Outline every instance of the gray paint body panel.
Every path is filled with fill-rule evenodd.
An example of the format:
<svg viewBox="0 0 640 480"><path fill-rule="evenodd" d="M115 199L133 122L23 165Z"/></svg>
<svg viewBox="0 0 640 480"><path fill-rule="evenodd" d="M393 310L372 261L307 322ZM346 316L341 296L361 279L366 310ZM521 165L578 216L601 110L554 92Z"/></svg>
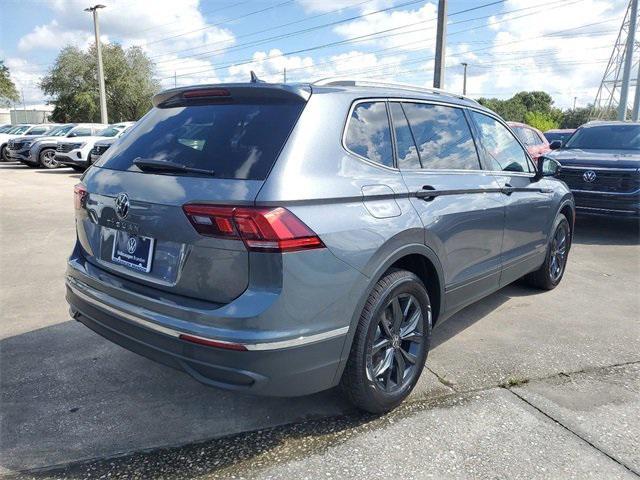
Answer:
<svg viewBox="0 0 640 480"><path fill-rule="evenodd" d="M435 268L440 286L440 310L433 314L438 321L505 284L512 275L521 276L541 264L554 217L565 203L572 207L572 197L563 183L552 179L511 178L523 190L507 195L502 191L507 181L503 174L484 171L406 171L380 166L344 149L342 138L352 104L360 99L412 99L488 111L471 101L435 94L373 88L313 86L306 105L268 177L263 181L160 175L91 168L82 180L89 192L87 208L77 213L78 242L69 261L68 278L86 289L80 296L68 289L67 297L79 320L106 337L144 355L183 370L207 384L271 395L296 395L314 392L338 384L363 304L379 277L396 261L407 255L421 255ZM187 203L272 206L285 206L319 236L327 248L282 254L248 252L242 242L198 236L181 209ZM138 274L110 262L107 255L114 229L130 229L129 221L141 234L156 238L157 256L150 274ZM161 332L163 328L227 342L286 346L293 339L299 347L246 352L235 352L188 344ZM119 308L161 327L153 333L86 303L81 296L101 292L99 301ZM131 197L131 216L118 223L114 205L115 197L124 191ZM417 195L428 184L440 194L430 199ZM319 342L312 340L333 332L341 334ZM506 277L502 266L513 265Z"/></svg>

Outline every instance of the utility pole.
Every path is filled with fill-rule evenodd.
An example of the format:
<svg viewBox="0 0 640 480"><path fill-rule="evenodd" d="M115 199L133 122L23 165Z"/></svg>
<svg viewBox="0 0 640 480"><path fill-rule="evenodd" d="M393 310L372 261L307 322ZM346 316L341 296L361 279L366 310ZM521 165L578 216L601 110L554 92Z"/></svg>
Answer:
<svg viewBox="0 0 640 480"><path fill-rule="evenodd" d="M283 83L287 84L287 78L286 67L284 67L283 72Z"/></svg>
<svg viewBox="0 0 640 480"><path fill-rule="evenodd" d="M630 20L626 45L624 62L622 83L620 95L620 100L618 106L618 120L626 120L627 106L630 75L633 57L635 35L637 20L637 12L638 0L631 0L630 7Z"/></svg>
<svg viewBox="0 0 640 480"><path fill-rule="evenodd" d="M634 122L638 121L639 114L640 108L640 61L639 61L637 78L635 87L635 91L634 102L632 112L632 119Z"/></svg>
<svg viewBox="0 0 640 480"><path fill-rule="evenodd" d="M98 9L105 8L105 5L98 4L92 7L85 8L85 11L92 12L93 16L95 39L97 55L98 76L100 103L101 123L108 124L108 119L106 102L106 98L104 78L102 58L98 17Z"/></svg>
<svg viewBox="0 0 640 480"><path fill-rule="evenodd" d="M175 70L174 73L174 88L177 87L177 74Z"/></svg>
<svg viewBox="0 0 640 480"><path fill-rule="evenodd" d="M576 108L576 106L577 96L574 96L573 106L573 110L577 109Z"/></svg>
<svg viewBox="0 0 640 480"><path fill-rule="evenodd" d="M468 63L464 62L460 65L462 65L464 69L463 80L463 95L466 95L467 91L467 69Z"/></svg>
<svg viewBox="0 0 640 480"><path fill-rule="evenodd" d="M436 88L443 88L444 84L444 70L446 42L447 3L447 0L438 0L438 9L437 30L436 45L434 71L434 77L433 86Z"/></svg>

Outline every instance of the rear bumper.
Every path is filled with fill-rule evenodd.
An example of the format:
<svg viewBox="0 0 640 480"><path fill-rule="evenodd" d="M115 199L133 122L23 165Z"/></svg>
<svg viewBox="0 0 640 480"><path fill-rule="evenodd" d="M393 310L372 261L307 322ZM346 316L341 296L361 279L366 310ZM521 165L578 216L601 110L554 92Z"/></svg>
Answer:
<svg viewBox="0 0 640 480"><path fill-rule="evenodd" d="M333 387L335 374L343 346L346 329L327 333L329 338L318 338L296 343L289 347L285 346L286 341L250 345L256 348L246 351L237 351L200 345L182 340L178 337L180 332L156 323L152 328L147 320L115 307L93 297L96 292L86 285L68 278L66 298L69 303L72 317L107 339L131 351L163 364L187 373L197 380L210 386L267 396L292 396L305 395ZM135 306L130 306L132 311L136 310Z"/></svg>
<svg viewBox="0 0 640 480"><path fill-rule="evenodd" d="M606 192L590 192L578 190L572 190L575 200L577 213L600 215L636 217L640 215L640 191L636 191L628 193Z"/></svg>

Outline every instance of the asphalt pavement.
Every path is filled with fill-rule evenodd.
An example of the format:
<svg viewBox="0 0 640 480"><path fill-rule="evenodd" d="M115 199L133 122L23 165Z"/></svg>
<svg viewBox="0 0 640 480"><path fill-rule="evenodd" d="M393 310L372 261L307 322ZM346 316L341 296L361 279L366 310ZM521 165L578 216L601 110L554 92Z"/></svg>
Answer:
<svg viewBox="0 0 640 480"><path fill-rule="evenodd" d="M578 218L568 269L561 285L552 292L540 292L516 283L467 308L436 329L426 370L409 400L397 411L379 418L355 413L335 390L293 400L257 398L205 387L184 374L154 363L110 343L69 318L64 297L64 264L74 242L73 188L80 176L69 170L44 171L0 163L0 230L3 247L0 255L0 474L44 477L179 478L198 476L217 478L365 478L397 476L403 478L626 478L640 473L640 391L638 365L640 361L640 237L637 222L603 218Z"/></svg>

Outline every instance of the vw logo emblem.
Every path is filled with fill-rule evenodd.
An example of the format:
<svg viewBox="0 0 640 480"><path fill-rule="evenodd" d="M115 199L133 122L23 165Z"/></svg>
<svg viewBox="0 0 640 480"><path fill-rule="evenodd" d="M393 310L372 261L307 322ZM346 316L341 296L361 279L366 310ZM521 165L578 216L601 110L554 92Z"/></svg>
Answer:
<svg viewBox="0 0 640 480"><path fill-rule="evenodd" d="M595 172L593 170L589 170L585 172L584 171L583 177L584 181L590 183L591 183L595 180L597 176Z"/></svg>
<svg viewBox="0 0 640 480"><path fill-rule="evenodd" d="M121 193L116 196L115 202L115 209L118 216L122 219L126 218L129 210L130 205L128 197L126 193Z"/></svg>
<svg viewBox="0 0 640 480"><path fill-rule="evenodd" d="M136 250L137 246L137 241L135 237L130 237L127 243L127 249L129 253L129 254L133 254Z"/></svg>

